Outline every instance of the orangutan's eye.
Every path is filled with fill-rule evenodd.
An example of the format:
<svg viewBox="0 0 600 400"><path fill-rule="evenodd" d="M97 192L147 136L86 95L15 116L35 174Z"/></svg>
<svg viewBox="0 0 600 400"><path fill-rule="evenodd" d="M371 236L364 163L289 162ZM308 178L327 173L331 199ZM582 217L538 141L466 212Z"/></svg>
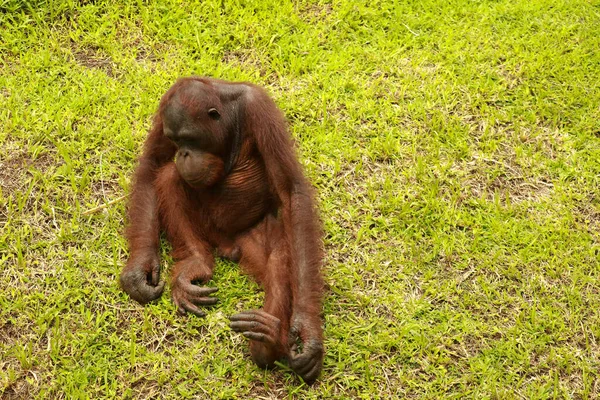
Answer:
<svg viewBox="0 0 600 400"><path fill-rule="evenodd" d="M220 117L220 115L218 111L214 108L210 108L208 111L209 116L213 119L216 120L218 120Z"/></svg>

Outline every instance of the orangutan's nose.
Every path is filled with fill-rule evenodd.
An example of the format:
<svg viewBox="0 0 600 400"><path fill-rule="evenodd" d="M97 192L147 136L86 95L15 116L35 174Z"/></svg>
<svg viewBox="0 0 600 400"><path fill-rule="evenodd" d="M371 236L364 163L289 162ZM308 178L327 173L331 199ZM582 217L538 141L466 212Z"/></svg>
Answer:
<svg viewBox="0 0 600 400"><path fill-rule="evenodd" d="M182 157L184 158L189 156L189 150L179 150L178 153L178 157Z"/></svg>

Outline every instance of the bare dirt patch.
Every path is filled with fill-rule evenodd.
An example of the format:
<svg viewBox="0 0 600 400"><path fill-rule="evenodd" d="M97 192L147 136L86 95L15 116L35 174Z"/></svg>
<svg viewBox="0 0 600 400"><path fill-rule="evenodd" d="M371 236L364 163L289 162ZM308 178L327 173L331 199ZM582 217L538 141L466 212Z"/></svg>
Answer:
<svg viewBox="0 0 600 400"><path fill-rule="evenodd" d="M45 170L54 163L52 155L48 153L41 154L35 157L31 157L26 150L15 143L4 143L5 157L0 156L0 186L5 197L14 194L17 190L21 190L24 186L26 181L27 171L32 168L40 170Z"/></svg>
<svg viewBox="0 0 600 400"><path fill-rule="evenodd" d="M315 22L326 19L330 15L333 13L333 6L330 4L309 4L299 10L299 14L301 18L308 22Z"/></svg>
<svg viewBox="0 0 600 400"><path fill-rule="evenodd" d="M97 47L91 46L89 47L80 47L72 49L74 59L78 64L90 69L97 69L103 71L110 77L117 77L117 69L115 64L109 56L103 53L101 49Z"/></svg>
<svg viewBox="0 0 600 400"><path fill-rule="evenodd" d="M269 72L268 60L268 56L259 56L254 49L237 49L235 50L225 50L222 57L222 62L239 67L239 68L244 69L252 68L258 71L261 77L268 77L267 82L271 83L277 81L276 77Z"/></svg>
<svg viewBox="0 0 600 400"><path fill-rule="evenodd" d="M499 196L501 202L519 203L526 201L538 201L550 195L554 187L552 183L543 180L527 177L520 167L514 161L508 160L500 160L492 158L474 155L471 160L464 163L458 169L466 173L466 183L465 187L470 191L469 195L476 198L481 198L490 201Z"/></svg>

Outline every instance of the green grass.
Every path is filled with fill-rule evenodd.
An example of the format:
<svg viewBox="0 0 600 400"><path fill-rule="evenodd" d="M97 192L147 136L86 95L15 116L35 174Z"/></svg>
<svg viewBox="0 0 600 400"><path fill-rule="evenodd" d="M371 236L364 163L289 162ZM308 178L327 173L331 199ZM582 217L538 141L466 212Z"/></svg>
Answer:
<svg viewBox="0 0 600 400"><path fill-rule="evenodd" d="M162 1L126 3L110 1L0 1L0 398L389 398L592 399L600 397L600 6L598 0L562 1L317 1ZM142 308L118 289L117 276L128 255L123 234L125 201L119 201L89 215L84 212L126 195L135 162L160 96L180 75L207 75L230 80L249 80L266 87L288 117L302 162L316 189L326 233L325 366L320 381L308 388L286 370L263 371L252 364L245 341L228 328L227 315L262 304L262 292L231 263L219 262L215 276L221 302L205 319L177 316L168 292L157 302ZM165 245L162 263L167 270L171 262Z"/></svg>

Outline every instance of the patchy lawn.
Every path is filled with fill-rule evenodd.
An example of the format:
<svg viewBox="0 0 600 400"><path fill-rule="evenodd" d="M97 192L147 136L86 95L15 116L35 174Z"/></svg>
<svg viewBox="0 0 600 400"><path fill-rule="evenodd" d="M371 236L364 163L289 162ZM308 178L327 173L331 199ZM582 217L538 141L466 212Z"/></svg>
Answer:
<svg viewBox="0 0 600 400"><path fill-rule="evenodd" d="M155 1L151 2L0 0L0 398L393 398L561 398L592 399L600 397L600 1L594 0L554 1L318 1ZM261 305L261 290L232 263L219 261L214 279L222 302L203 319L178 316L167 291L159 301L142 308L119 290L116 278L127 257L123 200L136 160L161 94L180 76L193 74L252 81L266 87L287 115L303 163L316 189L326 233L326 295L324 317L327 351L322 379L309 388L283 368L265 372L251 363L246 341L229 329L227 315ZM164 245L163 269L172 264Z"/></svg>

